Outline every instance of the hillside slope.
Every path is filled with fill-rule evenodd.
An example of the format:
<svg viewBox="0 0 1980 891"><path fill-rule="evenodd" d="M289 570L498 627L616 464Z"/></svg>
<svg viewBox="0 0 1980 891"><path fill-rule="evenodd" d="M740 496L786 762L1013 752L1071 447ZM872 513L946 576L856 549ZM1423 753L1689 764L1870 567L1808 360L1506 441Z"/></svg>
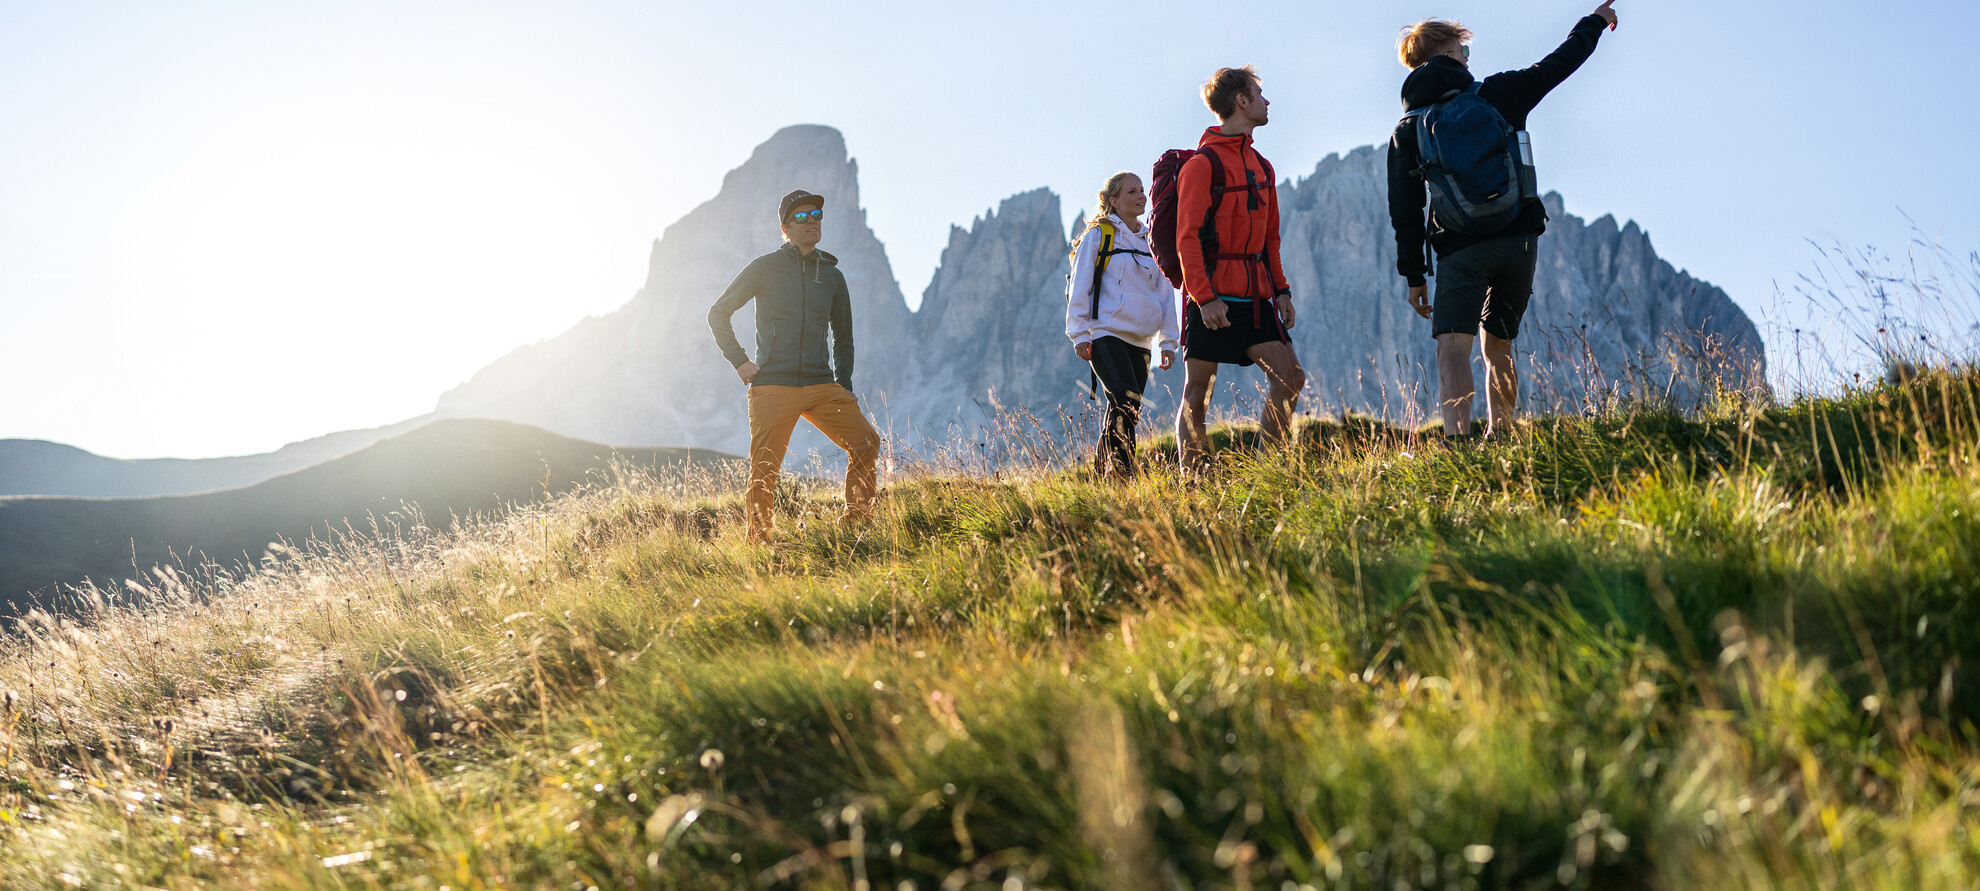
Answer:
<svg viewBox="0 0 1980 891"><path fill-rule="evenodd" d="M840 527L828 486L800 484L779 502L782 537L770 547L745 542L734 482L606 485L452 534L410 533L373 549L295 558L216 589L164 578L151 608L107 604L76 621L34 615L0 646L0 887L890 889L1689 888L1967 889L1980 883L1980 690L1966 676L1980 645L1980 372L1965 371L1788 405L1719 403L1696 418L1655 409L1539 419L1503 440L1451 449L1366 419L1305 422L1295 448L1257 452L1247 430L1220 430L1210 478L1185 486L1164 468L1126 486L1036 466L894 480L871 526Z"/></svg>
<svg viewBox="0 0 1980 891"><path fill-rule="evenodd" d="M614 460L649 468L686 462L715 462L729 457L700 449L614 449L507 422L443 419L376 443L351 454L241 488L190 495L126 499L0 498L0 598L12 599L35 590L92 579L114 590L119 579L144 574L156 564L178 564L183 568L210 561L225 566L258 559L272 541L299 543L352 529L370 532L373 520L403 526L419 521L405 508L414 504L425 521L444 528L453 516L493 511L510 503L561 493L607 470Z"/></svg>

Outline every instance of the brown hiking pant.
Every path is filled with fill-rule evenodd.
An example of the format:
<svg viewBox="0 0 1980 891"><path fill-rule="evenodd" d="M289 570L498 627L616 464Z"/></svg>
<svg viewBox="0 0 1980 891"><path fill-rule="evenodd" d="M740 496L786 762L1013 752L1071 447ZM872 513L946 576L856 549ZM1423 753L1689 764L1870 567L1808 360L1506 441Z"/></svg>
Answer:
<svg viewBox="0 0 1980 891"><path fill-rule="evenodd" d="M800 418L808 420L848 454L845 521L860 521L870 516L876 488L876 466L880 445L880 435L864 417L853 394L835 382L808 386L753 385L748 392L751 474L745 499L751 536L762 538L772 526L773 494L793 429Z"/></svg>

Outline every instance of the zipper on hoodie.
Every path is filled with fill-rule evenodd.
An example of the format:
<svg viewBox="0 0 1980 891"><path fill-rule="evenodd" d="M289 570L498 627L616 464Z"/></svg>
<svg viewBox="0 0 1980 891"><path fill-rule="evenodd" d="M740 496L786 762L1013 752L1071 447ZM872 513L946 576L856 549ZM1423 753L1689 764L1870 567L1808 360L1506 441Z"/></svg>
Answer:
<svg viewBox="0 0 1980 891"><path fill-rule="evenodd" d="M798 269L800 284L800 318L798 358L799 362L798 375L802 380L807 370L804 364L806 358L803 338L808 330L808 288L804 279L803 272L804 258L801 251L798 255Z"/></svg>

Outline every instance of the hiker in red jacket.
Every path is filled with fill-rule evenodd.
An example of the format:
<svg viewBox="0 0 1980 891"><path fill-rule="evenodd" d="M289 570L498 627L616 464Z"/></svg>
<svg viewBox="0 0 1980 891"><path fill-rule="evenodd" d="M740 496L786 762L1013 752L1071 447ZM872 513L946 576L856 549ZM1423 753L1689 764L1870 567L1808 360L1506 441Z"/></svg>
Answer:
<svg viewBox="0 0 1980 891"><path fill-rule="evenodd" d="M1254 68L1220 68L1202 87L1203 100L1221 122L1203 133L1197 154L1184 163L1177 180L1175 246L1183 271L1185 384L1177 425L1180 462L1185 471L1199 470L1208 457L1205 416L1219 364L1261 365L1270 384L1260 424L1267 443L1283 443L1289 434L1295 399L1307 380L1287 335L1294 322L1294 312L1279 253L1279 209L1272 166L1252 146L1252 131L1268 122L1268 106Z"/></svg>

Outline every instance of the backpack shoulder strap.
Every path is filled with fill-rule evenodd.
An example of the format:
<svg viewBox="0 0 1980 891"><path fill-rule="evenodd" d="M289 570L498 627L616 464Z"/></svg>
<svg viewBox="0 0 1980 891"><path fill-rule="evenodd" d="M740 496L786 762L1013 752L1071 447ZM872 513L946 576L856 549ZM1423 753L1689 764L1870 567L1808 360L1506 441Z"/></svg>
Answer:
<svg viewBox="0 0 1980 891"><path fill-rule="evenodd" d="M1441 105L1444 100L1412 110L1405 116L1405 120L1414 120L1418 168L1413 172L1428 183L1429 177L1427 171L1436 157L1434 136L1431 125L1431 113Z"/></svg>
<svg viewBox="0 0 1980 891"><path fill-rule="evenodd" d="M1254 149L1254 153L1257 157L1265 173L1265 181L1262 188L1273 190L1273 194L1276 195L1276 177L1275 170L1270 161ZM1269 281L1269 277L1271 273L1271 260L1268 250L1260 250L1260 258L1266 262L1265 273L1268 277L1268 286L1276 291L1275 283Z"/></svg>
<svg viewBox="0 0 1980 891"><path fill-rule="evenodd" d="M1217 151L1213 148L1205 147L1198 152L1205 156L1211 169L1210 202L1199 230L1199 237L1202 247L1206 278L1214 276L1218 239L1215 230L1215 221L1226 187L1226 177L1223 164Z"/></svg>
<svg viewBox="0 0 1980 891"><path fill-rule="evenodd" d="M1213 216L1215 210L1220 203L1226 186L1226 179L1223 164L1217 152L1213 149L1206 148L1199 151L1206 159L1211 169L1211 209Z"/></svg>
<svg viewBox="0 0 1980 891"><path fill-rule="evenodd" d="M1116 231L1111 222L1103 218L1097 222L1095 227L1100 231L1102 238L1097 253L1091 289L1091 305L1090 318L1097 320L1099 316L1099 298L1103 273L1114 250Z"/></svg>
<svg viewBox="0 0 1980 891"><path fill-rule="evenodd" d="M1096 255L1096 273L1095 290L1098 290L1098 274L1106 269L1112 255L1119 252L1115 247L1117 228L1110 222L1104 219L1097 224L1102 236L1099 250Z"/></svg>

